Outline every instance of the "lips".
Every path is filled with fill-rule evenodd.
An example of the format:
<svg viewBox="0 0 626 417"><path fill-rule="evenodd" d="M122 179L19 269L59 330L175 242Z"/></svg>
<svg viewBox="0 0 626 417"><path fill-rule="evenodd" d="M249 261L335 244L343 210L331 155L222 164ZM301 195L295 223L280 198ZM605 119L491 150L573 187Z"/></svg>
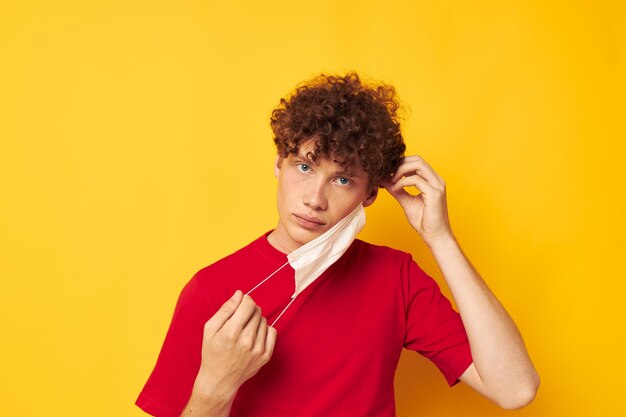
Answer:
<svg viewBox="0 0 626 417"><path fill-rule="evenodd" d="M326 224L318 218L309 216L303 214L299 214L293 213L294 216L297 222L303 227L307 229L316 229L320 228Z"/></svg>

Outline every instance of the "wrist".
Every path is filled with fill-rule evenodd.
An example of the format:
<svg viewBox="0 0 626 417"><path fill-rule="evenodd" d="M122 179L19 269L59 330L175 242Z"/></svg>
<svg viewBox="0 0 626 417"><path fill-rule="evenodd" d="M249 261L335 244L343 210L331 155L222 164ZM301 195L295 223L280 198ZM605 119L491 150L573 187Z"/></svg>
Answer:
<svg viewBox="0 0 626 417"><path fill-rule="evenodd" d="M429 247L433 253L447 250L453 247L459 245L454 235L450 233L451 234L446 234L431 241L427 243Z"/></svg>
<svg viewBox="0 0 626 417"><path fill-rule="evenodd" d="M220 383L209 377L200 373L199 373L195 381L192 392L199 400L209 403L216 404L228 404L233 400L237 392L238 388L224 383Z"/></svg>

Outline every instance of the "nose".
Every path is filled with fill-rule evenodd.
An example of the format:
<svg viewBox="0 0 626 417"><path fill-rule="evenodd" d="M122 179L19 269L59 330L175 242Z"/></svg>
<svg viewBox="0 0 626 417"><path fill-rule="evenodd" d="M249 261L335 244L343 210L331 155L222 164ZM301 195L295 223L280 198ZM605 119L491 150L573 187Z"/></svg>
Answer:
<svg viewBox="0 0 626 417"><path fill-rule="evenodd" d="M313 210L326 210L327 206L327 198L326 194L325 183L321 181L312 181L309 185L305 187L303 201L305 205Z"/></svg>

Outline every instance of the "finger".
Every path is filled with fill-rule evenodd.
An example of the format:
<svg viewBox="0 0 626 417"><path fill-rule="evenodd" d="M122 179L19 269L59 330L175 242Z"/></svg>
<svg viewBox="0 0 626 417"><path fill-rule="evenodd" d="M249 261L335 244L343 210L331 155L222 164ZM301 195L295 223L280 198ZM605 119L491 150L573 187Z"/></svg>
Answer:
<svg viewBox="0 0 626 417"><path fill-rule="evenodd" d="M408 203L413 199L417 197L413 195L412 195L402 188L398 189L390 189L392 188L386 186L387 191L398 201L401 206L405 206Z"/></svg>
<svg viewBox="0 0 626 417"><path fill-rule="evenodd" d="M266 317L262 317L258 327L256 336L255 341L255 349L260 352L265 352L266 339L268 328Z"/></svg>
<svg viewBox="0 0 626 417"><path fill-rule="evenodd" d="M205 324L205 329L214 334L222 327L233 314L237 309L241 302L243 297L242 296L243 294L241 290L237 290L229 300L224 303L221 307Z"/></svg>
<svg viewBox="0 0 626 417"><path fill-rule="evenodd" d="M246 324L255 312L256 308L256 304L249 295L244 295L242 300L234 314L231 316L221 328L229 332L233 337L238 337Z"/></svg>
<svg viewBox="0 0 626 417"><path fill-rule="evenodd" d="M435 188L429 183L425 179L418 175L412 175L400 179L391 185L390 189L393 195L393 193L406 187L414 186L420 191L425 194L434 192Z"/></svg>
<svg viewBox="0 0 626 417"><path fill-rule="evenodd" d="M397 179L402 177L404 175L401 173L405 173L409 170L415 170L411 167L413 167L417 161L422 160L422 158L417 155L410 156L405 156L402 160L398 168L392 177L392 181L396 181Z"/></svg>
<svg viewBox="0 0 626 417"><path fill-rule="evenodd" d="M410 162L421 161L431 168L432 170L432 167L425 159L418 155L410 155L412 156L408 156L404 157L403 162L406 163Z"/></svg>
<svg viewBox="0 0 626 417"><path fill-rule="evenodd" d="M394 198L404 207L410 203L415 203L417 202L420 207L424 202L424 196L431 193L434 189L422 178L417 175L406 177L401 179L394 184L389 183L384 186ZM420 195L414 195L406 191L404 187L415 186L421 193Z"/></svg>
<svg viewBox="0 0 626 417"><path fill-rule="evenodd" d="M385 186L387 190L399 203L403 208L410 204L417 204L419 209L423 204L423 197L421 194L417 195L414 195L406 191L403 187L393 188L393 183Z"/></svg>
<svg viewBox="0 0 626 417"><path fill-rule="evenodd" d="M259 324L261 322L262 316L261 309L257 306L253 314L250 319L246 324L241 333L240 339L244 340L249 341L249 347L251 348L254 346L256 334L258 330Z"/></svg>
<svg viewBox="0 0 626 417"><path fill-rule="evenodd" d="M426 179L434 184L443 183L443 179L437 175L437 174L425 161L421 159L411 161L407 162L401 165L391 179L392 182L394 182L408 174L413 174L417 173L421 175Z"/></svg>
<svg viewBox="0 0 626 417"><path fill-rule="evenodd" d="M277 332L275 328L270 326L268 326L266 339L265 342L266 343L265 348L265 355L266 353L268 359L272 356L274 349L276 341L277 336Z"/></svg>
<svg viewBox="0 0 626 417"><path fill-rule="evenodd" d="M400 166L390 181L394 182L410 173L411 174L419 174L434 186L442 186L446 184L442 179L427 162L420 158L414 159L404 163Z"/></svg>

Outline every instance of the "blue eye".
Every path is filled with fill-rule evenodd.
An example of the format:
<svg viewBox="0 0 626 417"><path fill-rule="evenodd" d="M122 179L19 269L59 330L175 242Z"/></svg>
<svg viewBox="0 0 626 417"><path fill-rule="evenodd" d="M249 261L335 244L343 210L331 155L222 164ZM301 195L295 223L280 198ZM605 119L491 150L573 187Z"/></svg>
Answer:
<svg viewBox="0 0 626 417"><path fill-rule="evenodd" d="M341 177L340 176L339 181L342 185L347 185L351 182L348 179Z"/></svg>
<svg viewBox="0 0 626 417"><path fill-rule="evenodd" d="M301 163L300 165L299 163L300 170L304 172L308 172L310 169L310 168L307 164Z"/></svg>

